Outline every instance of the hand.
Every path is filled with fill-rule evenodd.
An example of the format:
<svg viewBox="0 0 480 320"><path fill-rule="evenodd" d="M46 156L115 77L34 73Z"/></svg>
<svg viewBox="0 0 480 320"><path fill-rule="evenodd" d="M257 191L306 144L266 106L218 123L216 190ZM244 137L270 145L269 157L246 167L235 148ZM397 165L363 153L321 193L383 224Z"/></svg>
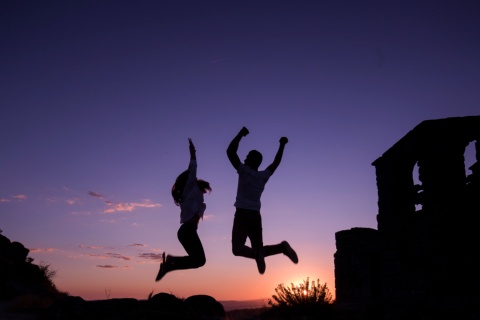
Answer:
<svg viewBox="0 0 480 320"><path fill-rule="evenodd" d="M281 137L279 141L281 145L282 144L284 145L288 143L288 138L286 137Z"/></svg>
<svg viewBox="0 0 480 320"><path fill-rule="evenodd" d="M191 138L188 138L189 144L189 146L190 152L194 152L196 151L193 143Z"/></svg>
<svg viewBox="0 0 480 320"><path fill-rule="evenodd" d="M242 128L239 133L242 137L243 137L249 134L249 130L245 127L242 127Z"/></svg>

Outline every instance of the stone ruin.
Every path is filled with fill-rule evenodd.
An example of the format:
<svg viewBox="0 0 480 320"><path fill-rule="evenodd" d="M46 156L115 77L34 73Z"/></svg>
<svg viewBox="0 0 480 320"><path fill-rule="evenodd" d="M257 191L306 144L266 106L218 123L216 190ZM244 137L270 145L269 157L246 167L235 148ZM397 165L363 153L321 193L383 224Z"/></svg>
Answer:
<svg viewBox="0 0 480 320"><path fill-rule="evenodd" d="M409 132L371 164L375 167L378 196L377 230L369 228L354 228L335 233L337 250L334 255L335 273L336 307L351 319L480 319L480 269L477 263L479 239L476 223L480 209L480 116L468 116L424 121ZM470 143L475 144L475 163L467 169L472 172L467 176L464 158L466 148ZM421 184L414 184L414 167L418 166L418 180Z"/></svg>

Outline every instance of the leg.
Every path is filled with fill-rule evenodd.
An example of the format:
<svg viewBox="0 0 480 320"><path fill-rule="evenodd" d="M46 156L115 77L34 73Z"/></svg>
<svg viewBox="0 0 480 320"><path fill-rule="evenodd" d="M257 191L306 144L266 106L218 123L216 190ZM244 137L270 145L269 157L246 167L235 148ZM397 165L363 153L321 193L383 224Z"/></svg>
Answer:
<svg viewBox="0 0 480 320"><path fill-rule="evenodd" d="M248 228L250 223L248 215L249 215L249 212L241 209L237 209L234 217L234 221L232 231L232 251L235 256L240 256L253 259L255 258L255 253L253 249L245 245L247 239L248 233Z"/></svg>
<svg viewBox="0 0 480 320"><path fill-rule="evenodd" d="M263 274L266 268L263 253L263 248L262 229L260 212L249 210L237 209L234 220L234 224L232 232L232 250L234 255L255 259L259 273ZM250 238L251 248L245 245L247 237Z"/></svg>
<svg viewBox="0 0 480 320"><path fill-rule="evenodd" d="M282 244L276 244L274 245L266 245L263 247L264 251L264 255L265 257L274 255L278 254L283 253L283 248Z"/></svg>
<svg viewBox="0 0 480 320"><path fill-rule="evenodd" d="M264 255L265 257L282 253L287 256L290 260L296 264L298 263L298 257L295 251L291 247L287 241L283 241L279 244L273 245L268 245L263 247L264 251Z"/></svg>
<svg viewBox="0 0 480 320"><path fill-rule="evenodd" d="M202 266L206 263L206 259L203 247L197 233L197 225L194 223L184 223L179 229L177 235L180 242L182 244L188 255L180 257L174 256L167 256L166 261L166 266L167 272L175 270L186 269L198 268Z"/></svg>
<svg viewBox="0 0 480 320"><path fill-rule="evenodd" d="M248 233L248 237L250 238L251 243L258 270L260 274L264 273L266 268L265 259L265 253L263 243L263 234L261 217L260 212L251 212L250 217L250 228Z"/></svg>
<svg viewBox="0 0 480 320"><path fill-rule="evenodd" d="M157 282L163 278L167 272L166 269L166 263L165 252L163 252L162 255L162 262L160 263L160 267L155 280Z"/></svg>

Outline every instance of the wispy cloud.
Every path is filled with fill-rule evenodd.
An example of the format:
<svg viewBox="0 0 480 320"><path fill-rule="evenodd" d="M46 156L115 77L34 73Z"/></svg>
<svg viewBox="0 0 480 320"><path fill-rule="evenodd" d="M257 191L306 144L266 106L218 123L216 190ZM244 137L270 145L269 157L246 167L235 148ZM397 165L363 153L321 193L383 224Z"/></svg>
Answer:
<svg viewBox="0 0 480 320"><path fill-rule="evenodd" d="M132 259L131 258L127 256L121 255L123 254L113 253L106 253L107 256L112 258L121 259L128 261Z"/></svg>
<svg viewBox="0 0 480 320"><path fill-rule="evenodd" d="M131 267L129 266L125 266L121 267L113 265L97 265L95 266L99 268L110 269L130 269Z"/></svg>
<svg viewBox="0 0 480 320"><path fill-rule="evenodd" d="M103 195L93 191L88 191L88 195L102 200L108 206L103 211L103 213L112 213L125 211L127 212L131 212L138 208L152 208L159 207L162 205L158 203L152 203L152 201L148 199L144 199L139 202L114 202L105 198Z"/></svg>
<svg viewBox="0 0 480 320"><path fill-rule="evenodd" d="M132 247L144 247L148 245L144 244L138 243L134 243L127 246Z"/></svg>
<svg viewBox="0 0 480 320"><path fill-rule="evenodd" d="M91 196L96 197L102 199L104 199L104 196L98 193L92 191L88 191L88 194Z"/></svg>
<svg viewBox="0 0 480 320"><path fill-rule="evenodd" d="M126 261L130 261L131 259L130 257L117 253L107 253L103 254L90 254L87 256L94 258L108 259L109 258L121 259Z"/></svg>
<svg viewBox="0 0 480 320"><path fill-rule="evenodd" d="M106 213L112 213L122 211L126 211L130 212L136 209L137 208L151 208L160 207L161 205L157 203L152 203L149 199L145 199L141 202L119 203L108 203L106 202L110 207L104 210L103 212Z"/></svg>
<svg viewBox="0 0 480 320"><path fill-rule="evenodd" d="M111 269L114 268L118 268L117 266L111 265L96 265L96 267L101 268Z"/></svg>
<svg viewBox="0 0 480 320"><path fill-rule="evenodd" d="M88 246L81 244L77 246L80 248L93 249L103 249L106 247L100 246Z"/></svg>
<svg viewBox="0 0 480 320"><path fill-rule="evenodd" d="M12 200L10 199L21 200L19 201L23 200L26 200L27 198L27 196L22 194L18 194L20 195L13 195L9 197L12 199L6 198L0 198L0 203L6 202L10 202Z"/></svg>
<svg viewBox="0 0 480 320"><path fill-rule="evenodd" d="M144 259L153 260L162 260L162 254L156 253L142 253L137 256Z"/></svg>
<svg viewBox="0 0 480 320"><path fill-rule="evenodd" d="M73 198L71 199L67 199L66 202L68 205L74 205L82 202L81 201L79 198Z"/></svg>
<svg viewBox="0 0 480 320"><path fill-rule="evenodd" d="M112 223L112 224L117 222L115 221L117 220L111 219L103 219L99 221L101 222Z"/></svg>
<svg viewBox="0 0 480 320"><path fill-rule="evenodd" d="M48 253L57 251L59 249L53 248L33 248L29 249L31 254L32 253L46 252Z"/></svg>
<svg viewBox="0 0 480 320"><path fill-rule="evenodd" d="M101 264L97 264L97 268L110 269L131 269L132 267L128 266L118 267L120 266L115 266L110 264L106 264L102 265Z"/></svg>
<svg viewBox="0 0 480 320"><path fill-rule="evenodd" d="M92 215L93 213L89 211L73 211L69 213L72 215Z"/></svg>

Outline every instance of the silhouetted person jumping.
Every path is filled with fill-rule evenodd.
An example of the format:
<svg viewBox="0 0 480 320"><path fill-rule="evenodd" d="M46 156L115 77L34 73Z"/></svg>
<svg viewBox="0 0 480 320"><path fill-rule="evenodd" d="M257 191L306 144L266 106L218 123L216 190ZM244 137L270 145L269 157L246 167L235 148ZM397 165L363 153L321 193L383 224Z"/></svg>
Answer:
<svg viewBox="0 0 480 320"><path fill-rule="evenodd" d="M180 220L181 225L177 233L178 238L188 255L180 257L168 255L165 258L165 252L163 252L159 271L154 281L158 281L164 277L166 273L176 270L198 268L202 266L206 263L206 259L203 247L197 233L198 224L204 213L206 208L203 196L207 191L212 191L209 182L196 178L197 170L196 151L191 139L188 139L189 143L190 159L188 169L178 176L173 186L171 191L174 202L181 209Z"/></svg>
<svg viewBox="0 0 480 320"><path fill-rule="evenodd" d="M262 226L260 210L261 204L260 199L266 183L279 165L283 156L284 148L288 141L286 137L281 137L279 148L273 162L263 171L257 171L262 161L262 154L256 150L251 150L246 157L243 164L240 160L237 153L240 140L249 133L247 128L243 127L230 143L227 149L227 156L239 175L236 199L234 206L236 207L232 232L232 251L235 256L241 256L257 260L256 261L259 273L264 274L266 266L264 258L268 256L274 255L282 253L289 257L292 262L298 263L298 258L296 253L291 247L288 242L284 241L275 245L263 245ZM250 239L251 247L245 245L247 237Z"/></svg>

